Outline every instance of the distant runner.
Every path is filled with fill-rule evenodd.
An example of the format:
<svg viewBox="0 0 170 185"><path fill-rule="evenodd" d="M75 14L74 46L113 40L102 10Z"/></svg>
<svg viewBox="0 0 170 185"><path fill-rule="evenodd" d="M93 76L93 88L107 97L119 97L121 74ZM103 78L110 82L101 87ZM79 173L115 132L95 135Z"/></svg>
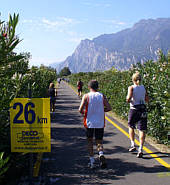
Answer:
<svg viewBox="0 0 170 185"><path fill-rule="evenodd" d="M82 97L80 96L82 96L82 91L83 83L80 78L79 81L77 83L78 92L78 96Z"/></svg>
<svg viewBox="0 0 170 185"><path fill-rule="evenodd" d="M143 154L143 147L145 140L145 133L147 129L147 116L145 102L148 102L149 100L147 93L144 86L140 84L141 80L141 76L137 71L132 77L133 85L128 87L128 93L126 99L129 104L130 102L130 109L128 118L129 134L131 142L131 146L129 150L129 152L132 152L136 150L135 143L134 144L135 134L134 130L136 127L136 123L138 123L139 137L140 145L138 151L137 157L140 158L142 158Z"/></svg>
<svg viewBox="0 0 170 185"><path fill-rule="evenodd" d="M95 80L93 80L89 82L88 87L90 91L90 92L84 95L81 102L79 109L79 112L84 115L84 125L86 129L86 134L88 143L88 147L90 159L89 167L94 169L94 165L95 159L94 161L93 142L93 135L95 135L95 139L97 147L98 153L99 151L99 156L100 164L101 168L106 168L107 166L103 151L103 138L105 122L105 113L103 112L107 112L111 110L111 107L106 98L102 93L98 92L97 93L98 87L98 82Z"/></svg>
<svg viewBox="0 0 170 185"><path fill-rule="evenodd" d="M58 78L57 81L59 85L61 81L61 78Z"/></svg>
<svg viewBox="0 0 170 185"><path fill-rule="evenodd" d="M55 88L54 87L54 83L50 83L48 91L48 95L50 98L50 111L54 112L55 110L55 103L57 92Z"/></svg>

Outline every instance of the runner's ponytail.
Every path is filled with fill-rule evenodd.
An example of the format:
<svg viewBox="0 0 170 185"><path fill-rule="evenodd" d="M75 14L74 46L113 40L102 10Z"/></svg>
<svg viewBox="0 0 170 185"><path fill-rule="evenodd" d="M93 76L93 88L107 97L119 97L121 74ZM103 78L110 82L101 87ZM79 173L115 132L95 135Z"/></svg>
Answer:
<svg viewBox="0 0 170 185"><path fill-rule="evenodd" d="M136 83L138 86L140 84L141 80L141 76L139 72L138 71L132 75L132 81Z"/></svg>

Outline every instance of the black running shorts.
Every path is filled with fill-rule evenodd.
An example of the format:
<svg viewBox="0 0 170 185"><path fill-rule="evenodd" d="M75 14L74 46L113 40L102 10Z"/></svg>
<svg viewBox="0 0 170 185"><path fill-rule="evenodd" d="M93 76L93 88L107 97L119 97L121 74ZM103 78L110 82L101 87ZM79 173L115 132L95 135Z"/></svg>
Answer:
<svg viewBox="0 0 170 185"><path fill-rule="evenodd" d="M145 112L139 111L141 110L130 109L128 119L128 123L129 127L130 127L134 129L136 128L136 124L137 122L137 126L138 130L144 131L147 130L147 113Z"/></svg>
<svg viewBox="0 0 170 185"><path fill-rule="evenodd" d="M104 132L104 128L86 128L86 134L87 138L93 138L93 135L95 135L95 139L98 140L102 140L103 138Z"/></svg>
<svg viewBox="0 0 170 185"><path fill-rule="evenodd" d="M77 92L82 92L82 88L81 88L77 90L79 91Z"/></svg>

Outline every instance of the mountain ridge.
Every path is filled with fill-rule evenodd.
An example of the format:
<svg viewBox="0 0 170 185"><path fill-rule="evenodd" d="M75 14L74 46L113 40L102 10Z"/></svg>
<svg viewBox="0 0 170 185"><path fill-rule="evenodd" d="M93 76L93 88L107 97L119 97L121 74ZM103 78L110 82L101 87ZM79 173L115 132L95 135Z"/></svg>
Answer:
<svg viewBox="0 0 170 185"><path fill-rule="evenodd" d="M116 33L110 34L103 34L91 40L89 39L82 40L75 50L71 56L67 57L65 61L57 65L57 69L58 73L63 67L69 67L72 73L81 72L87 72L102 71L110 69L112 66L119 70L128 70L132 64L136 64L138 62L143 63L148 60L157 60L157 50L161 49L165 54L170 50L170 18L159 18L157 19L143 19L136 23L135 23L133 27L125 29Z"/></svg>

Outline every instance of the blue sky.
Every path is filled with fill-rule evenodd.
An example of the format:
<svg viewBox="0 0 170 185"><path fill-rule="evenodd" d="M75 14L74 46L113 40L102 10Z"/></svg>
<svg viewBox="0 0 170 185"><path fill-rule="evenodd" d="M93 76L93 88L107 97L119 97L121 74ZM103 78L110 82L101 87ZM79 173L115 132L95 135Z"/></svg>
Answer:
<svg viewBox="0 0 170 185"><path fill-rule="evenodd" d="M114 33L126 28L132 27L134 23L135 23L142 19L157 18L170 17L170 0L30 0L26 1L20 0L5 0L0 3L1 20L8 20L8 14L19 13L20 17L19 23L17 29L17 33L22 41L16 49L17 52L30 52L32 56L30 63L30 65L38 65L42 64L47 65L51 63L60 62L73 53L80 41L87 38L92 39L102 34L109 33Z"/></svg>

